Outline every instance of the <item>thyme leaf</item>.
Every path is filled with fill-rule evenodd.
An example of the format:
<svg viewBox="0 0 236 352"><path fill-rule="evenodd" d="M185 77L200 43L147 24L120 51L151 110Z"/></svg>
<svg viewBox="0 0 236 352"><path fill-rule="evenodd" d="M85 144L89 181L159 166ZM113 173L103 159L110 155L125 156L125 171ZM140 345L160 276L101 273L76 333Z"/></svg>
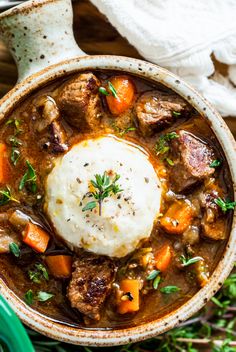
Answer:
<svg viewBox="0 0 236 352"><path fill-rule="evenodd" d="M109 81L108 82L108 87L112 94L115 99L118 99L117 91L116 90L112 83Z"/></svg>
<svg viewBox="0 0 236 352"><path fill-rule="evenodd" d="M209 166L209 167L214 168L219 167L221 164L222 163L221 160L217 159L213 161Z"/></svg>
<svg viewBox="0 0 236 352"><path fill-rule="evenodd" d="M21 203L18 200L11 195L11 191L9 187L7 185L6 190L0 190L0 196L1 194L0 201L0 205L4 205L11 201L13 201L17 203Z"/></svg>
<svg viewBox="0 0 236 352"><path fill-rule="evenodd" d="M37 300L41 302L44 302L52 298L53 296L54 298L54 294L42 291L39 291L37 295Z"/></svg>
<svg viewBox="0 0 236 352"><path fill-rule="evenodd" d="M181 262L183 267L185 267L193 264L201 260L203 260L203 258L199 256L193 257L192 258L186 257L183 255L180 256L180 260Z"/></svg>
<svg viewBox="0 0 236 352"><path fill-rule="evenodd" d="M9 244L9 250L15 257L19 257L20 255L20 249L18 245L19 244L17 244L13 242Z"/></svg>
<svg viewBox="0 0 236 352"><path fill-rule="evenodd" d="M117 183L117 182L120 178L120 175L116 174L113 178L106 173L108 172L104 172L103 175L96 174L95 176L95 180L90 180L91 185L95 188L95 192L89 192L89 195L93 197L95 199L94 200L87 203L82 209L82 211L92 210L92 209L96 207L96 204L100 205L99 206L99 214L101 217L102 201L113 194L115 194L114 195L118 193L123 191Z"/></svg>
<svg viewBox="0 0 236 352"><path fill-rule="evenodd" d="M225 200L223 200L223 199L219 197L220 198L215 199L214 201L223 212L225 213L229 210L233 210L235 207L236 206L236 202L234 202L236 201L232 202Z"/></svg>
<svg viewBox="0 0 236 352"><path fill-rule="evenodd" d="M161 293L168 294L174 293L180 291L180 288L176 286L164 286L166 287L162 287L160 290Z"/></svg>
<svg viewBox="0 0 236 352"><path fill-rule="evenodd" d="M28 168L28 169L23 176L20 182L19 187L20 192L26 185L27 184L29 184L30 191L33 193L36 193L37 188L36 179L37 181L37 176L35 170L31 164L28 160L26 160L26 164Z"/></svg>

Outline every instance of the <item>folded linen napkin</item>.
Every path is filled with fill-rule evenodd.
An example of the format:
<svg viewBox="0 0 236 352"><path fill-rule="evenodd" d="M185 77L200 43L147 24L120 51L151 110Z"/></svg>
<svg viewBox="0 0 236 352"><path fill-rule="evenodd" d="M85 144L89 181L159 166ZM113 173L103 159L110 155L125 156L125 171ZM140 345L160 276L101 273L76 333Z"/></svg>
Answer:
<svg viewBox="0 0 236 352"><path fill-rule="evenodd" d="M131 44L136 47L141 55L148 60L170 70L183 78L197 88L219 111L224 116L236 116L236 0L110 0L90 0L101 12L105 14L111 23L115 26L122 36L126 37ZM219 61L228 65L228 73L224 76L215 71L214 61L212 59L212 55Z"/></svg>

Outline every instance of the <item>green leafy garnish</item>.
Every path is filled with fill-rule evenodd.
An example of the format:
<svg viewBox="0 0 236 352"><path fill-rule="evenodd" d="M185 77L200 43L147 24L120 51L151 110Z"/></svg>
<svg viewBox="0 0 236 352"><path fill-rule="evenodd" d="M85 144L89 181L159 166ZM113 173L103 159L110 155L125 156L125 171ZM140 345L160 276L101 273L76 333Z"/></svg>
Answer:
<svg viewBox="0 0 236 352"><path fill-rule="evenodd" d="M49 280L49 276L47 270L44 265L40 264L35 264L35 270L31 271L31 269L28 273L30 280L31 280L35 283L41 283L41 279L44 278L45 280Z"/></svg>
<svg viewBox="0 0 236 352"><path fill-rule="evenodd" d="M166 287L162 287L160 290L160 292L164 293L165 294L169 294L180 291L180 288L176 286L164 286Z"/></svg>
<svg viewBox="0 0 236 352"><path fill-rule="evenodd" d="M221 164L221 160L219 160L217 159L213 161L209 166L209 167L214 168L219 167Z"/></svg>
<svg viewBox="0 0 236 352"><path fill-rule="evenodd" d="M52 298L53 296L54 298L54 294L48 293L49 292L39 291L37 295L37 300L41 302L44 302Z"/></svg>
<svg viewBox="0 0 236 352"><path fill-rule="evenodd" d="M109 96L110 95L108 91L107 92L106 88L102 87L99 87L98 91L102 94L106 96Z"/></svg>
<svg viewBox="0 0 236 352"><path fill-rule="evenodd" d="M9 244L9 250L15 257L19 257L20 255L20 249L18 245L15 243L13 242Z"/></svg>
<svg viewBox="0 0 236 352"><path fill-rule="evenodd" d="M21 122L22 124L21 120L17 119L9 119L6 123L6 125L13 125L15 129L15 135L19 134L20 133L24 131L20 128Z"/></svg>
<svg viewBox="0 0 236 352"><path fill-rule="evenodd" d="M18 200L11 195L11 191L9 187L7 185L6 190L0 190L0 196L1 194L0 201L0 205L4 205L11 201L13 201L19 203L21 203Z"/></svg>
<svg viewBox="0 0 236 352"><path fill-rule="evenodd" d="M110 81L108 81L108 85L109 89L111 92L114 98L118 99L117 91L116 90L113 85Z"/></svg>
<svg viewBox="0 0 236 352"><path fill-rule="evenodd" d="M153 280L153 283L152 284L154 289L157 289L161 279L160 275L159 277L160 271L158 270L153 270L147 277L146 279L149 281Z"/></svg>
<svg viewBox="0 0 236 352"><path fill-rule="evenodd" d="M32 193L35 193L37 189L36 180L37 180L37 176L35 170L31 164L28 160L26 160L26 164L28 168L28 169L22 178L19 185L19 190L21 191L25 186L27 183L29 186L29 188Z"/></svg>
<svg viewBox="0 0 236 352"><path fill-rule="evenodd" d="M31 289L29 290L25 293L24 298L25 302L29 305L32 305L34 298L33 292Z"/></svg>
<svg viewBox="0 0 236 352"><path fill-rule="evenodd" d="M96 190L97 191L87 193L86 196L91 196L95 199L92 201L87 203L82 209L82 211L84 211L91 210L95 208L98 203L99 207L99 215L101 216L102 201L113 194L116 194L123 191L117 183L117 182L120 178L120 175L116 174L113 178L110 176L105 172L104 171L103 175L96 174L95 176L95 180L89 180L92 185Z"/></svg>
<svg viewBox="0 0 236 352"><path fill-rule="evenodd" d="M214 201L223 212L225 213L229 210L233 210L235 207L236 206L236 202L232 202L225 200L223 200L223 199L219 197L220 198L215 199Z"/></svg>
<svg viewBox="0 0 236 352"><path fill-rule="evenodd" d="M172 111L172 115L176 117L180 116L182 114L180 112Z"/></svg>
<svg viewBox="0 0 236 352"><path fill-rule="evenodd" d="M136 129L135 127L131 126L124 129L121 128L117 126L113 123L112 126L115 131L122 137L123 136L127 133L133 131L137 130Z"/></svg>
<svg viewBox="0 0 236 352"><path fill-rule="evenodd" d="M153 281L153 288L156 290L158 287L161 280L161 277L158 275Z"/></svg>
<svg viewBox="0 0 236 352"><path fill-rule="evenodd" d="M17 163L20 157L20 152L18 148L12 147L10 158L10 159L14 166L16 166Z"/></svg>
<svg viewBox="0 0 236 352"><path fill-rule="evenodd" d="M170 166L173 166L174 164L173 160L169 158L165 158L165 159Z"/></svg>
<svg viewBox="0 0 236 352"><path fill-rule="evenodd" d="M169 146L169 142L173 139L179 138L178 134L175 132L172 132L168 133L159 137L159 139L156 144L155 149L155 150L158 155L161 154L163 155L164 154L168 152L169 152L170 147Z"/></svg>
<svg viewBox="0 0 236 352"><path fill-rule="evenodd" d="M160 273L160 271L158 270L153 270L147 277L146 279L149 281L155 279Z"/></svg>
<svg viewBox="0 0 236 352"><path fill-rule="evenodd" d="M183 255L180 256L180 260L181 262L183 267L185 267L193 264L199 261L203 260L203 258L199 256L193 257L191 258L187 257L187 258Z"/></svg>

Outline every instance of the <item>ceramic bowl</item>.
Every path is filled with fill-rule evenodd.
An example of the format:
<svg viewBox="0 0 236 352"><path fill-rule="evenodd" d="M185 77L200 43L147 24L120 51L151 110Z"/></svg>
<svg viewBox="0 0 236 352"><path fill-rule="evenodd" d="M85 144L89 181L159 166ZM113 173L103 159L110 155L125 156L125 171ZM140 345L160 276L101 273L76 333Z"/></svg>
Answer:
<svg viewBox="0 0 236 352"><path fill-rule="evenodd" d="M79 49L74 40L72 29L72 9L70 0L39 0L37 1L29 1L0 15L0 33L3 39L8 46L18 66L19 77L17 85L0 101L0 118L3 119L23 99L34 90L57 78L79 71L94 69L105 69L128 72L137 76L160 83L170 88L186 99L203 116L208 120L218 140L222 147L228 162L235 191L236 169L236 147L234 139L224 121L214 108L198 93L184 81L162 68L144 61L125 57L103 55L93 56L88 56ZM232 227L228 241L221 259L211 277L208 284L183 305L160 319L155 319L137 326L124 329L102 330L80 329L67 326L53 321L29 307L13 293L4 281L0 280L0 292L9 302L23 322L32 328L52 338L75 344L99 346L109 346L130 343L158 335L176 326L196 313L215 294L229 274L233 267L236 257L236 235L235 212ZM235 198L235 193L231 198Z"/></svg>

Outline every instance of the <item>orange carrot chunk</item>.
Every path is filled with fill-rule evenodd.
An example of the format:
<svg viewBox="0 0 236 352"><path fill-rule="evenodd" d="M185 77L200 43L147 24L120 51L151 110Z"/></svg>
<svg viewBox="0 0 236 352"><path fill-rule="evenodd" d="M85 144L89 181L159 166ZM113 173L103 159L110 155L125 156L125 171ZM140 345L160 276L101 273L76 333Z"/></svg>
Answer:
<svg viewBox="0 0 236 352"><path fill-rule="evenodd" d="M7 154L7 148L6 144L2 143L0 143L0 183L4 183L8 182L10 174L10 167Z"/></svg>
<svg viewBox="0 0 236 352"><path fill-rule="evenodd" d="M44 253L46 251L47 247L50 237L47 232L45 232L42 228L30 222L26 225L24 232L23 230L23 242L25 243L36 251L40 253Z"/></svg>
<svg viewBox="0 0 236 352"><path fill-rule="evenodd" d="M53 256L47 256L45 259L47 265L50 271L54 277L61 278L67 278L71 276L72 270L72 257L68 255L57 255Z"/></svg>
<svg viewBox="0 0 236 352"><path fill-rule="evenodd" d="M107 102L110 112L114 115L119 115L125 111L130 108L133 102L135 93L135 88L134 84L131 79L127 76L115 76L110 79L111 86L108 82L108 86L107 89L110 95L106 97Z"/></svg>
<svg viewBox="0 0 236 352"><path fill-rule="evenodd" d="M120 288L123 292L123 294L119 303L118 308L118 312L121 314L131 313L139 310L139 281L134 279L123 279L120 284Z"/></svg>
<svg viewBox="0 0 236 352"><path fill-rule="evenodd" d="M160 250L155 257L155 263L156 268L162 272L166 271L171 261L172 256L171 247L168 245L164 245Z"/></svg>
<svg viewBox="0 0 236 352"><path fill-rule="evenodd" d="M177 201L170 206L164 216L160 219L160 223L164 230L169 233L172 234L182 234L188 227L191 223L193 219L194 214L191 205L186 202L182 201Z"/></svg>

